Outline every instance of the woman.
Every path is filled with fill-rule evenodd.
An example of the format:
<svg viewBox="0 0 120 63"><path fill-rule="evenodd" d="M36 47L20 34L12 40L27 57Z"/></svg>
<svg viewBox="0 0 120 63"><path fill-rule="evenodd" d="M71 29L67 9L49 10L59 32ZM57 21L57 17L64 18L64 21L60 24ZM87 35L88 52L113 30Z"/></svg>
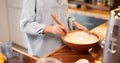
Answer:
<svg viewBox="0 0 120 63"><path fill-rule="evenodd" d="M87 30L87 28L81 25L74 21L68 21L68 1L66 0L49 0L51 1L47 0L25 0L24 3L21 16L20 25L21 30L26 33L26 35L28 39L28 53L32 55L41 57L42 56L49 53L50 52L55 50L61 46L63 45L63 43L60 36L61 36L62 33L64 33L64 30L67 30L72 27L70 26L77 27L79 29ZM62 24L63 25L56 24L52 17L51 18L51 14L54 14Z"/></svg>

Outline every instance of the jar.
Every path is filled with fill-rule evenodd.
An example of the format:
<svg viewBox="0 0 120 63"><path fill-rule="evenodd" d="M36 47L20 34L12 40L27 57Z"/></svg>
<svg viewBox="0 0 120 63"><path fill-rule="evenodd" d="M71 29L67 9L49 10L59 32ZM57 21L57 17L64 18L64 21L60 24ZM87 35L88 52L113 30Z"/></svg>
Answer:
<svg viewBox="0 0 120 63"><path fill-rule="evenodd" d="M97 0L97 5L102 7L103 5L104 7L104 1L102 0Z"/></svg>
<svg viewBox="0 0 120 63"><path fill-rule="evenodd" d="M107 4L108 6L113 7L114 3L114 0L108 0Z"/></svg>

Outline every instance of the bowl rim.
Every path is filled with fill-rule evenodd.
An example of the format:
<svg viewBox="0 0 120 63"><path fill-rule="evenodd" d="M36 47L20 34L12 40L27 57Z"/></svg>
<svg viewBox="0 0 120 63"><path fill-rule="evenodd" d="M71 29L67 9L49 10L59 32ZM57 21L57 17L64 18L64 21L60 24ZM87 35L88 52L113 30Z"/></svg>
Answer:
<svg viewBox="0 0 120 63"><path fill-rule="evenodd" d="M92 45L92 44L95 44L98 43L100 41L100 37L95 33L94 32L85 31L85 32L95 35L98 39L97 41L94 42L94 43L89 43L89 44L76 44L76 43L71 43L71 42L64 40L64 38L66 34L62 34L61 38L62 37L63 42L66 44L66 43L74 44L74 45ZM79 32L79 31L84 31L84 30L72 30L66 33L71 33L71 32ZM67 42L65 43L65 42Z"/></svg>

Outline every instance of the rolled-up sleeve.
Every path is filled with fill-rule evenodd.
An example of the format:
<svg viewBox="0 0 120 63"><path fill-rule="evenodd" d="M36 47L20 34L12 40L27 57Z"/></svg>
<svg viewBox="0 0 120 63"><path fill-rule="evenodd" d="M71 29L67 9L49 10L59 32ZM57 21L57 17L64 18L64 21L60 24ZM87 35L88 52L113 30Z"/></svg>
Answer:
<svg viewBox="0 0 120 63"><path fill-rule="evenodd" d="M20 22L20 29L24 32L30 34L37 35L41 35L43 33L43 29L44 29L46 25L45 24L41 24L35 21L36 17L35 8L35 0L24 0L24 2L21 15Z"/></svg>

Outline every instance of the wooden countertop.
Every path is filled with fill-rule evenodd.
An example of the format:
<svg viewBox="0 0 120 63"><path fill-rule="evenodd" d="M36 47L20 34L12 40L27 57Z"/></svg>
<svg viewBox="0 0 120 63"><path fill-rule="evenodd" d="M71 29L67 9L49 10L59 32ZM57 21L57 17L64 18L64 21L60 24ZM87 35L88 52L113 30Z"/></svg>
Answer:
<svg viewBox="0 0 120 63"><path fill-rule="evenodd" d="M110 15L110 12L108 11L99 10L93 9L82 10L81 8L69 8L69 13L74 13L79 14L90 17L94 17L95 18L108 20Z"/></svg>
<svg viewBox="0 0 120 63"><path fill-rule="evenodd" d="M106 33L107 29L108 22L107 24L107 22L103 24L98 26L91 30L91 32L93 32L97 34L98 34L101 39L105 38Z"/></svg>
<svg viewBox="0 0 120 63"><path fill-rule="evenodd" d="M82 58L86 59L91 63L101 63L102 55L102 51L103 51L101 47L99 45L96 47L91 49L93 50L89 51L89 53L85 54L76 54L72 52L70 48L65 45L63 46L57 50L52 52L45 56L43 57L52 57L56 58L64 63L73 63L79 59L84 59ZM101 38L101 39L105 37L106 32L107 28L107 23L105 23L91 30L91 32L97 33Z"/></svg>
<svg viewBox="0 0 120 63"><path fill-rule="evenodd" d="M82 58L88 59L90 62L91 63L101 63L101 60L102 56L101 58L102 54L102 48L98 47L94 48L96 49L92 48L94 49L88 54L75 54L71 52L70 48L69 48L65 45L56 50L44 56L45 57L54 57L58 59L64 63L70 63L74 62L79 59ZM40 59L38 57L34 57L26 53L15 48L13 48L13 50L22 54L23 54L24 58L23 61L24 59L23 63L34 63L38 60ZM107 23L105 23L101 25L96 27L97 28L92 29L91 32L93 32L98 33L98 34L101 38L105 37L107 27L106 29L107 25Z"/></svg>

